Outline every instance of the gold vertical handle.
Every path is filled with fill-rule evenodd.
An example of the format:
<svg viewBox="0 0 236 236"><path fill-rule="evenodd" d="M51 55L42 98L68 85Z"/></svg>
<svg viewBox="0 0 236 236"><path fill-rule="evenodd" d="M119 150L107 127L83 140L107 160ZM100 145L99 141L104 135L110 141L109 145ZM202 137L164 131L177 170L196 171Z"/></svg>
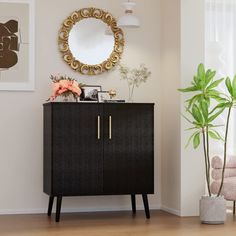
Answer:
<svg viewBox="0 0 236 236"><path fill-rule="evenodd" d="M101 137L100 134L100 116L97 116L97 138L99 141Z"/></svg>
<svg viewBox="0 0 236 236"><path fill-rule="evenodd" d="M112 118L113 117L109 116L109 138L111 141L112 137Z"/></svg>

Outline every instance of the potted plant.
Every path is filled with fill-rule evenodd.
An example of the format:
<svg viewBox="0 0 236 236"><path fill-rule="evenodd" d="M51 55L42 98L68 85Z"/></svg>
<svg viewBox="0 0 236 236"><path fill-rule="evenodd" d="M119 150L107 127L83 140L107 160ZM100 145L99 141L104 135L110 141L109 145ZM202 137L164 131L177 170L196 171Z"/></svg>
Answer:
<svg viewBox="0 0 236 236"><path fill-rule="evenodd" d="M204 196L200 199L200 219L202 223L217 224L224 223L226 216L226 203L224 198L221 193L224 182L224 177L227 155L227 147L228 133L231 111L236 100L236 75L231 83L230 78L214 80L216 72L209 69L206 71L203 64L198 65L197 75L193 79L191 86L183 89L179 89L180 92L189 93L190 91L193 95L186 102L186 111L188 115L182 115L192 126L187 130L193 131L193 132L188 141L187 146L192 140L194 149L198 148L201 143L203 147L205 164L205 170L208 195ZM224 144L224 156L221 183L217 195L212 195L210 187L211 180L210 175L210 150L209 139L219 140L223 140ZM225 111L227 111L227 118L225 126L225 133L223 139L216 130L220 125L215 124L215 119ZM228 95L221 93L218 87L224 80L229 94Z"/></svg>

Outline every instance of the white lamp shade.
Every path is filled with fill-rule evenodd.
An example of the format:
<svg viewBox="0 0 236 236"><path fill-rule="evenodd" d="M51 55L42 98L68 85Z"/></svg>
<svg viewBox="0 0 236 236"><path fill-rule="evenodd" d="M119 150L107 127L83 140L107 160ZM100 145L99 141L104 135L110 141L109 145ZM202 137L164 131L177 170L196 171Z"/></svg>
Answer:
<svg viewBox="0 0 236 236"><path fill-rule="evenodd" d="M137 17L133 15L133 9L136 5L136 3L128 1L127 1L122 4L124 6L125 10L125 15L121 16L118 20L117 25L120 27L125 27L136 28L140 27L140 23L138 18Z"/></svg>
<svg viewBox="0 0 236 236"><path fill-rule="evenodd" d="M140 27L140 23L138 18L135 16L131 14L127 14L123 16L118 19L117 25L120 27L125 27L136 28Z"/></svg>

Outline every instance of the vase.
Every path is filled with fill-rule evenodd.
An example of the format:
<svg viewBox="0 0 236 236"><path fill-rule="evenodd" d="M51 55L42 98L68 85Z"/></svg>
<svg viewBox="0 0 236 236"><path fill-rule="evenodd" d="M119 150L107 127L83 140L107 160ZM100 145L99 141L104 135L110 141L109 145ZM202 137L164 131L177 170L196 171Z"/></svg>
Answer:
<svg viewBox="0 0 236 236"><path fill-rule="evenodd" d="M131 98L129 97L127 101L129 103L134 103L134 102L133 98Z"/></svg>
<svg viewBox="0 0 236 236"><path fill-rule="evenodd" d="M128 102L129 103L133 103L134 101L134 90L130 90L129 88L129 94L127 103Z"/></svg>
<svg viewBox="0 0 236 236"><path fill-rule="evenodd" d="M73 93L68 93L70 94L67 93L65 94L63 94L59 96L59 101L62 102L77 102L77 97L75 97Z"/></svg>
<svg viewBox="0 0 236 236"><path fill-rule="evenodd" d="M200 200L200 219L203 224L224 224L224 223L226 219L226 201L223 196L217 197L202 196L202 197Z"/></svg>

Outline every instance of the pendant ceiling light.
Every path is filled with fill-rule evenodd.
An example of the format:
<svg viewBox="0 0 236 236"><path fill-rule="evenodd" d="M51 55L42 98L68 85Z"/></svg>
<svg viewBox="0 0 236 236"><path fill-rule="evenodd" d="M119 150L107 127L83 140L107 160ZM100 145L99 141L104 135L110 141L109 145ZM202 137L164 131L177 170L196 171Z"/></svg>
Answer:
<svg viewBox="0 0 236 236"><path fill-rule="evenodd" d="M138 18L137 17L133 15L133 9L136 5L136 3L128 0L122 4L125 8L125 15L121 16L118 20L118 26L121 27L137 28L140 27L140 23Z"/></svg>

